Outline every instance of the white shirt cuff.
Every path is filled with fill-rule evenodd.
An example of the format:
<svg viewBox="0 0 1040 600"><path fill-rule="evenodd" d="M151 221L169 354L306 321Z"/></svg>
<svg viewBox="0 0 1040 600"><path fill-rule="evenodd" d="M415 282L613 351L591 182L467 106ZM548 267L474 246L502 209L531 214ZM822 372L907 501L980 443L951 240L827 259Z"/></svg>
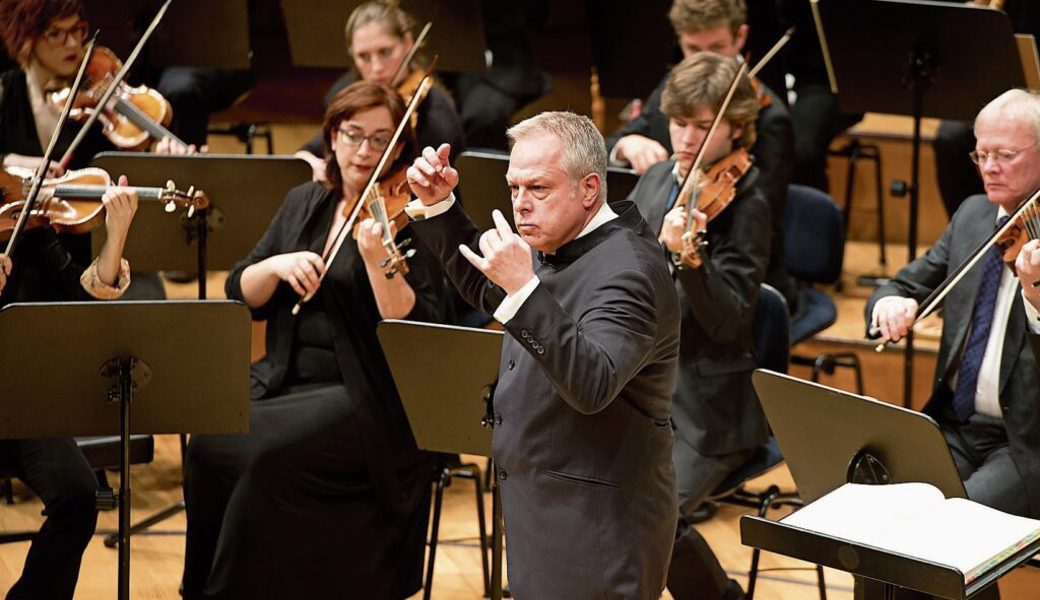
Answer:
<svg viewBox="0 0 1040 600"><path fill-rule="evenodd" d="M435 217L449 210L455 204L455 196L451 192L448 197L441 201L428 207L417 199L414 199L407 204L405 208L406 213L412 220L423 220Z"/></svg>
<svg viewBox="0 0 1040 600"><path fill-rule="evenodd" d="M526 284L515 293L506 296L494 313L493 318L504 325L515 316L524 303L534 291L540 282L537 276L533 276Z"/></svg>
<svg viewBox="0 0 1040 600"><path fill-rule="evenodd" d="M1022 294L1027 321L1030 332L1034 334L1040 334L1040 313L1029 301L1025 296L1024 291L1021 291Z"/></svg>

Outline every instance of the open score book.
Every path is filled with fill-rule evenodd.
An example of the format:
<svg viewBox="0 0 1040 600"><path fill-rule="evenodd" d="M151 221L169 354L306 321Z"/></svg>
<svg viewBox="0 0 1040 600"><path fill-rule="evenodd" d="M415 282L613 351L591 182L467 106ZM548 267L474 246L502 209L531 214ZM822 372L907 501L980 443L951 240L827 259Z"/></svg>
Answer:
<svg viewBox="0 0 1040 600"><path fill-rule="evenodd" d="M960 498L946 499L938 488L926 483L903 483L883 485L868 485L847 483L783 519L785 524L934 563L954 567L964 573L966 585L1040 537L1040 521L1012 515Z"/></svg>

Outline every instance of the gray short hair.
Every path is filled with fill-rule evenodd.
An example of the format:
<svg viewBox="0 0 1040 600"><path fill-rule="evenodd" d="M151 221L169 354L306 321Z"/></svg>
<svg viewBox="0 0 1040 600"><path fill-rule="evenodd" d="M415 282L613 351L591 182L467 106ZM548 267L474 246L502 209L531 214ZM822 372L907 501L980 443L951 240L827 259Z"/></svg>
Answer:
<svg viewBox="0 0 1040 600"><path fill-rule="evenodd" d="M1015 88L1007 91L988 103L977 115L975 122L988 118L1002 118L1023 119L1031 125L1037 145L1040 145L1040 93Z"/></svg>
<svg viewBox="0 0 1040 600"><path fill-rule="evenodd" d="M563 167L573 187L576 187L580 179L591 173L599 174L600 188L599 200L605 202L607 190L606 175L608 157L604 139L590 118L567 111L548 111L527 119L509 128L506 133L510 148L520 139L533 135L544 134L553 135L559 139L563 148Z"/></svg>

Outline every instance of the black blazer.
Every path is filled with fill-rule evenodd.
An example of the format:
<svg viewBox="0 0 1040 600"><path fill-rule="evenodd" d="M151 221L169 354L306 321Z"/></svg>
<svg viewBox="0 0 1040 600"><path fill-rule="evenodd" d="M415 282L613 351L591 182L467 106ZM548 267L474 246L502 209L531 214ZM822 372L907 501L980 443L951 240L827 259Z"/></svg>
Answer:
<svg viewBox="0 0 1040 600"><path fill-rule="evenodd" d="M782 293L790 306L795 306L798 292L786 272L783 239L783 209L786 197L786 191L791 179L794 167L794 137L790 115L785 103L770 89L763 85L761 90L771 98L770 105L761 110L755 123L757 135L756 140L750 152L759 171L757 185L768 205L772 215L770 228L772 235L765 281ZM668 77L664 78L646 101L642 114L606 139L609 152L620 138L632 134L644 135L661 143L669 153L673 151L668 130L669 119L661 110L661 97Z"/></svg>
<svg viewBox="0 0 1040 600"><path fill-rule="evenodd" d="M679 305L659 245L633 205L624 202L619 217L564 245L552 256L542 256L535 271L541 282L507 325L494 404L495 420L493 443L509 540L508 562L512 589L517 598L619 598L657 600L663 590L677 520L676 491L671 456L672 434L668 415L678 352ZM475 307L491 314L506 295L461 257L456 246L464 242L477 252L478 231L457 204L445 214L410 225L413 231L439 256L454 284Z"/></svg>
<svg viewBox="0 0 1040 600"><path fill-rule="evenodd" d="M756 447L765 441L768 433L765 419L751 382L751 374L755 367L751 330L758 288L765 274L770 235L768 206L756 184L757 170L753 167L739 183L735 200L708 225L707 259L699 269L677 269L675 286L679 295L682 314L679 375L673 397L672 416L677 435L704 455L718 455ZM673 182L674 160L656 164L642 176L628 199L635 202L656 234L660 232Z"/></svg>
<svg viewBox="0 0 1040 600"><path fill-rule="evenodd" d="M1031 518L1040 518L1040 382L1034 350L1038 343L1034 335L1029 334L1021 294L1016 294L1009 318L1002 351L999 384L1000 402L1014 461L1026 484ZM868 328L875 303L881 298L895 295L913 298L919 303L965 260L978 245L995 231L997 207L982 194L968 197L954 215L938 241L929 251L900 270L890 282L878 288L870 298L865 312ZM946 402L952 401L952 389L948 380L958 365L954 364L966 341L981 274L981 261L952 290L943 302L943 328L932 396L923 411L936 417Z"/></svg>

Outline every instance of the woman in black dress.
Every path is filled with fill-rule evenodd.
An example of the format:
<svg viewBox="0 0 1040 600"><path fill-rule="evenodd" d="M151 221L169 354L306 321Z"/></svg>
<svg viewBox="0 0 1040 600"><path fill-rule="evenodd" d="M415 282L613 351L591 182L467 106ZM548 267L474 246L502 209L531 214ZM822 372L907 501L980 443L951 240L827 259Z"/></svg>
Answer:
<svg viewBox="0 0 1040 600"><path fill-rule="evenodd" d="M385 277L379 263L387 256L379 242L380 226L369 220L360 224L356 243L349 237L329 266L320 257L344 219L342 209L364 186L405 110L398 93L373 83L358 82L341 91L329 105L322 133L329 155L326 184L308 183L293 189L256 248L231 270L226 286L227 297L244 301L259 319L266 319L266 357L252 367L252 399L249 435L193 436L188 450L185 490L188 518L184 598L405 598L420 587L430 481L429 464L416 446L376 336L376 324L383 318L438 320L441 314L441 275L425 248L419 246L406 276ZM391 170L414 156L414 136L408 127ZM290 312L301 294L316 289L316 293L295 318ZM318 275L327 268L327 276L318 287Z"/></svg>

